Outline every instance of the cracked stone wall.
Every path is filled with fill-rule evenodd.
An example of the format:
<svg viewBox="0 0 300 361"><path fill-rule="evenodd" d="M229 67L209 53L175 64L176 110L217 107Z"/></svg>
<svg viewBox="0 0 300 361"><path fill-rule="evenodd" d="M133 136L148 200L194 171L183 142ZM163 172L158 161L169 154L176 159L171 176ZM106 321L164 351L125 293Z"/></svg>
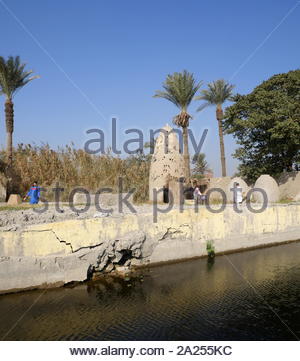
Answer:
<svg viewBox="0 0 300 361"><path fill-rule="evenodd" d="M71 220L47 224L29 225L22 230L12 231L0 231L0 292L9 292L50 285L61 285L74 281L83 281L89 279L94 272L107 273L132 267L190 258L206 255L206 244L208 240L213 241L217 253L287 241L300 239L300 204L276 205L269 207L262 213L252 213L246 207L242 207L242 214L237 214L230 205L222 213L211 213L203 206L197 214L193 209L186 209L181 213L177 209L164 214L159 214L157 223L153 223L153 213L148 214L116 216L95 219Z"/></svg>

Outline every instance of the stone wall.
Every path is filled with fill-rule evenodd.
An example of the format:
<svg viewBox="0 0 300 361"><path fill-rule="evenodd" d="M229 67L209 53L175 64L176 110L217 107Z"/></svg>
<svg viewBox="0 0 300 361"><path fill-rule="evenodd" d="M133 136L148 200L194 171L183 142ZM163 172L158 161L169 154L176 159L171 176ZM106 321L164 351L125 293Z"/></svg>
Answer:
<svg viewBox="0 0 300 361"><path fill-rule="evenodd" d="M222 213L213 213L201 206L198 213L192 208L181 213L175 209L165 214L159 214L157 223L153 223L153 213L136 215L114 216L103 218L80 220L71 220L48 224L31 225L20 231L0 231L0 291L8 292L41 286L63 284L73 281L83 281L89 278L92 272L110 272L125 266L138 266L202 256L206 254L206 241L213 241L217 253L300 239L300 205L279 205L268 207L263 213L252 213L244 205L241 213L236 213L230 204Z"/></svg>
<svg viewBox="0 0 300 361"><path fill-rule="evenodd" d="M207 191L209 190L216 189L220 189L226 193L224 194L226 194L231 182L231 177L213 177L215 178L211 178L208 184ZM217 191L212 191L210 195L210 200L223 201L223 199L221 193Z"/></svg>
<svg viewBox="0 0 300 361"><path fill-rule="evenodd" d="M118 205L119 199L119 197L123 198L128 194L126 193L101 193L99 196L97 204L99 204L101 208L106 209L112 206L114 206ZM86 194L82 192L76 192L74 196L73 201L75 205L81 205L83 206L87 205L87 199L88 199ZM95 194L89 194L90 200L90 205L95 205ZM133 202L133 195L127 198L129 202Z"/></svg>

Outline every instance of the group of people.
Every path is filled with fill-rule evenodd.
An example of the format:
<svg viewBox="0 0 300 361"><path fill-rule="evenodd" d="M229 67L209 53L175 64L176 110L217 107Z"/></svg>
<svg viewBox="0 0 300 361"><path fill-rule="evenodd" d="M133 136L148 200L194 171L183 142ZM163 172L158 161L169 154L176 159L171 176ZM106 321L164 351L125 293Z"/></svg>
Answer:
<svg viewBox="0 0 300 361"><path fill-rule="evenodd" d="M195 202L195 203L200 204L204 204L206 200L206 196L204 192L202 193L199 186L195 180L193 183L193 195Z"/></svg>
<svg viewBox="0 0 300 361"><path fill-rule="evenodd" d="M196 204L205 204L207 197L204 190L204 192L201 192L200 187L197 183L197 181L194 181L193 184L193 197L195 201ZM238 182L235 182L234 185L233 199L233 203L237 204L241 204L243 201L243 191Z"/></svg>

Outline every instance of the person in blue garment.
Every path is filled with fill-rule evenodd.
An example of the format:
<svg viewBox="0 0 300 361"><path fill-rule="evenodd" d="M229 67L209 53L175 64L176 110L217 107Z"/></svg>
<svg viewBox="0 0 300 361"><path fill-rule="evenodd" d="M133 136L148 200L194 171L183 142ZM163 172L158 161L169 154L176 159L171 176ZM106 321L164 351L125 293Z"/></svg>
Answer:
<svg viewBox="0 0 300 361"><path fill-rule="evenodd" d="M38 187L38 185L36 181L32 184L32 185L29 191L26 196L25 196L23 200L25 201L29 196L30 199L30 204L37 204L39 202L40 196L40 187Z"/></svg>

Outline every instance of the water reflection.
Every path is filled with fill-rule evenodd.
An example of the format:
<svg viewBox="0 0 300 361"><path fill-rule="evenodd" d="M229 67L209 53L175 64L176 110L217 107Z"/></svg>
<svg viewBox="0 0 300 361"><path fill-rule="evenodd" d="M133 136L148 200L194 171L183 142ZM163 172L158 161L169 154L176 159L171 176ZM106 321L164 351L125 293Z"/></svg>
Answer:
<svg viewBox="0 0 300 361"><path fill-rule="evenodd" d="M210 271L213 267L215 261L215 257L208 257L207 260L207 270Z"/></svg>
<svg viewBox="0 0 300 361"><path fill-rule="evenodd" d="M209 260L201 259L144 270L143 274L126 282L120 280L91 283L69 288L41 291L34 291L21 294L0 296L1 325L0 330L1 339L31 305L37 301L5 339L12 340L265 340L292 340L300 336L300 313L299 309L300 293L300 268L299 264L300 242L286 245L218 257ZM282 321L275 316L270 307L279 315ZM255 293L249 283L256 289ZM285 322L291 330L286 327Z"/></svg>

